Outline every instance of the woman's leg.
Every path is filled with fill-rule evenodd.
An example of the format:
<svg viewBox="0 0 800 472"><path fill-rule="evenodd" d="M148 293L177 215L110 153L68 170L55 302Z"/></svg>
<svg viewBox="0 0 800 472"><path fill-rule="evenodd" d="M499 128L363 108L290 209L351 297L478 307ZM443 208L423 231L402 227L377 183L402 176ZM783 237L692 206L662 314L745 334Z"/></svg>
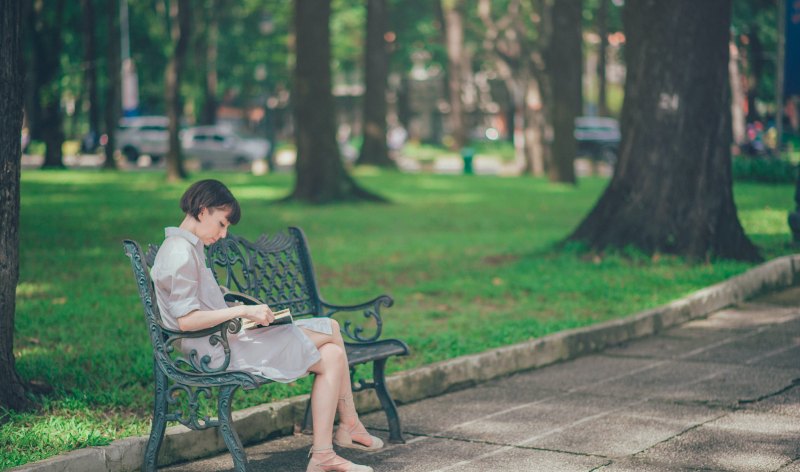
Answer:
<svg viewBox="0 0 800 472"><path fill-rule="evenodd" d="M345 442L353 441L369 448L374 445L381 448L382 444L375 444L377 439L370 435L360 422L353 400L352 386L349 371L349 365L347 361L344 343L337 321L330 319L333 334L329 335L304 329L304 331L311 341L320 349L326 345L336 345L345 352L344 361L344 374L340 380L337 410L339 414L340 423L348 433ZM312 403L312 414L314 408Z"/></svg>
<svg viewBox="0 0 800 472"><path fill-rule="evenodd" d="M338 402L341 378L346 372L343 368L345 364L345 351L334 344L329 343L319 347L321 360L312 366L310 371L316 374L312 388L311 397L314 437L313 442L315 450L329 447L332 443L334 419Z"/></svg>
<svg viewBox="0 0 800 472"><path fill-rule="evenodd" d="M312 418L314 433L310 460L307 471L319 472L330 471L373 472L373 468L352 463L336 455L332 448L333 430L333 424L337 406L339 402L339 393L343 377L349 379L347 362L344 347L332 342L318 344L321 359L309 369L316 374L311 393Z"/></svg>

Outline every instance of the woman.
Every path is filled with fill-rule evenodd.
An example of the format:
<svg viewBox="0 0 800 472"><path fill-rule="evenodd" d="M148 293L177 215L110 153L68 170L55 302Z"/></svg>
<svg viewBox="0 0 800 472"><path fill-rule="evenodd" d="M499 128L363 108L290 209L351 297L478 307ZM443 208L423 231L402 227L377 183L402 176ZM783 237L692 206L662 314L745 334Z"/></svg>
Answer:
<svg viewBox="0 0 800 472"><path fill-rule="evenodd" d="M307 472L335 471L372 472L372 467L354 464L338 456L332 448L332 443L345 448L376 450L384 445L380 439L369 434L360 421L354 406L347 359L338 323L328 317L297 320L292 324L243 331L229 337L230 353L229 370L243 370L280 382L290 382L311 372L316 374L311 393L314 437ZM165 240L158 252L151 273L163 322L167 327L184 331L201 330L235 318L244 318L266 326L275 319L268 305L244 305L228 307L211 270L206 267L204 247L226 236L228 227L240 221L241 211L238 203L224 183L214 180L204 180L195 183L184 193L180 205L185 216L179 227L165 228ZM182 340L181 349L185 352L196 350L199 356L210 355L210 367L220 366L224 355L220 345L212 346L207 338ZM334 417L338 410L341 424L333 436Z"/></svg>

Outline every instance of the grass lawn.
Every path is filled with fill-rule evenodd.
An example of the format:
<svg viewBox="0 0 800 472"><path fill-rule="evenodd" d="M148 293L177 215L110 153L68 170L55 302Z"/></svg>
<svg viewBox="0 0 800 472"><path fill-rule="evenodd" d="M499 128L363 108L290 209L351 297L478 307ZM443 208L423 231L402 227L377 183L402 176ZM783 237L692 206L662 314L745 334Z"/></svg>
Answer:
<svg viewBox="0 0 800 472"><path fill-rule="evenodd" d="M693 266L674 256L646 257L631 250L590 257L574 249L555 251L552 245L567 235L592 206L607 182L602 179L582 179L578 187L555 185L539 179L395 174L364 170L357 174L363 185L392 199L392 204L347 204L318 207L274 203L291 189L291 175L195 174L195 179L215 177L226 181L243 204L243 220L233 231L251 238L292 225L305 228L324 296L333 303L357 303L383 292L392 294L397 304L385 312L385 336L406 339L414 354L389 363L392 372L623 316L672 300L749 269L749 264L725 261ZM162 242L164 226L179 224L182 217L177 201L188 184L167 184L162 173L111 173L92 171L25 171L22 176L20 283L17 292L16 345L17 367L24 379L51 385L55 391L39 399L43 406L37 413L6 413L0 432L0 470L76 448L104 444L121 437L147 434L151 410L152 372L151 349L128 259L124 256L120 241L128 236L141 242ZM791 185L736 184L735 193L743 225L768 258L792 252L785 214L793 206ZM309 391L308 379L287 385L276 385L237 395L235 409Z"/></svg>

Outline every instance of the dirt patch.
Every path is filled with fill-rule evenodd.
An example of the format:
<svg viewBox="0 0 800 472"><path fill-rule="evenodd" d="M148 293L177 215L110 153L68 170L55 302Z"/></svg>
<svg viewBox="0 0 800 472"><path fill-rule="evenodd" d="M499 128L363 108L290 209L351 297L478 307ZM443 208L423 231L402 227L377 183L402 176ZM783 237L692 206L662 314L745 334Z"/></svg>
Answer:
<svg viewBox="0 0 800 472"><path fill-rule="evenodd" d="M481 261L485 264L494 267L509 264L520 260L522 256L515 254L500 254L496 255L492 255L484 257Z"/></svg>

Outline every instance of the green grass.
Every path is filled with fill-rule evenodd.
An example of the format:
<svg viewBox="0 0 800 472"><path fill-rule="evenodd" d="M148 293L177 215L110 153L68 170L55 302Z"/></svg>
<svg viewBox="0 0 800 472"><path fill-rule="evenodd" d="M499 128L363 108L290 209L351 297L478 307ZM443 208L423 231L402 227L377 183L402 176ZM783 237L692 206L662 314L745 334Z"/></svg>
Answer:
<svg viewBox="0 0 800 472"><path fill-rule="evenodd" d="M196 174L195 178L218 177L227 182L243 204L243 220L233 231L251 238L292 225L303 227L309 239L323 295L331 302L356 303L383 292L392 294L397 303L385 313L385 336L406 339L414 354L389 363L392 372L623 316L672 300L749 269L749 264L727 261L693 266L671 255L651 258L629 249L593 256L572 248L556 252L552 245L567 235L592 206L607 182L601 179L583 179L578 187L555 185L540 179L419 175L371 172L362 171L357 177L365 186L392 199L392 204L346 204L317 207L274 203L291 189L291 175ZM32 413L6 413L0 432L0 470L76 448L107 443L117 438L148 433L153 373L150 346L128 259L124 256L120 242L128 236L143 243L163 240L163 227L180 223L178 199L188 184L167 184L160 173L51 172L31 171L22 173L20 285L17 292L16 345L17 368L24 379L52 385L54 392L41 398L42 410ZM791 252L785 214L792 206L793 185L736 184L735 192L743 225L768 258ZM287 385L275 385L236 395L236 409L309 391L308 379Z"/></svg>

